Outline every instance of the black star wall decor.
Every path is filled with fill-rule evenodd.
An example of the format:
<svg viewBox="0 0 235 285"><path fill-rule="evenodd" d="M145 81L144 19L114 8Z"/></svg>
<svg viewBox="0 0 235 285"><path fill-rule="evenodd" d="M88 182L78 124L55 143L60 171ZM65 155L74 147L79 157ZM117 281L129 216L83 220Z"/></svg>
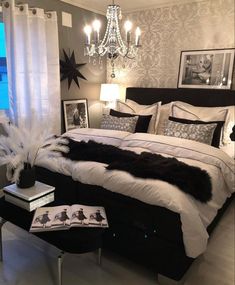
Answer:
<svg viewBox="0 0 235 285"><path fill-rule="evenodd" d="M61 80L62 81L66 79L68 79L68 89L70 89L71 84L73 80L77 85L80 88L78 80L78 78L83 78L81 79L88 80L80 73L79 68L85 65L87 63L78 64L76 63L74 51L72 53L70 57L66 54L65 50L63 48L64 58L65 58L64 60L60 60L60 64Z"/></svg>

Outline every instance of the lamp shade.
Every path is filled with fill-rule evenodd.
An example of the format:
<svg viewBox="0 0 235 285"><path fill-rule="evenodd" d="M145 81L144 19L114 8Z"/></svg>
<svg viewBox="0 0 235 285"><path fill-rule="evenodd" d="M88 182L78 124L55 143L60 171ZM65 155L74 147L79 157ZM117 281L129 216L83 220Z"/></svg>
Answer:
<svg viewBox="0 0 235 285"><path fill-rule="evenodd" d="M114 101L119 98L119 85L117 84L101 84L100 99L101 101L105 101L109 102Z"/></svg>

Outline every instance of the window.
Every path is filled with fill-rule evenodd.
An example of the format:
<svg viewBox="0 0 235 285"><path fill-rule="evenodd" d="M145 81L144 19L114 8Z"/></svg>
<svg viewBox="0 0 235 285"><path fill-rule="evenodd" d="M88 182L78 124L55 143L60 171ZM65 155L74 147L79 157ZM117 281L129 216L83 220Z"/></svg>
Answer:
<svg viewBox="0 0 235 285"><path fill-rule="evenodd" d="M3 24L0 20L0 109L9 109L8 87L7 71L6 54L5 35L4 26L4 22Z"/></svg>

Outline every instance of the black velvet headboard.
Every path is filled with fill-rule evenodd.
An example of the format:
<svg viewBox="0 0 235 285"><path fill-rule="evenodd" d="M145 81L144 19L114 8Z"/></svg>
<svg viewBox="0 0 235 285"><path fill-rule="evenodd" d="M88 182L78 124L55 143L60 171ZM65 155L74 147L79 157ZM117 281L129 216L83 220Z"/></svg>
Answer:
<svg viewBox="0 0 235 285"><path fill-rule="evenodd" d="M135 101L140 104L152 104L155 102L162 101L162 105L174 101L181 101L198 106L214 107L219 106L224 106L235 105L235 90L208 89L185 89L163 88L141 88L131 87L126 89L126 98Z"/></svg>

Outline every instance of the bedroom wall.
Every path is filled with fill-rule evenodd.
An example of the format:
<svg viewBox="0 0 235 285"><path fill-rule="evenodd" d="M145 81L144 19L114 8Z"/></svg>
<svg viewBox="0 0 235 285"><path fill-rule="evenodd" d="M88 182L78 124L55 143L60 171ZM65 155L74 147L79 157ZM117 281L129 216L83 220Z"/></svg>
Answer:
<svg viewBox="0 0 235 285"><path fill-rule="evenodd" d="M234 0L209 0L188 4L177 5L166 7L162 7L149 10L135 12L125 15L126 18L132 21L135 26L139 26L142 31L142 47L139 52L139 55L136 61L129 60L126 64L126 69L120 68L116 75L114 82L119 82L124 86L157 87L177 87L178 71L179 67L180 53L183 50L193 50L235 47L234 32L234 24L235 20L234 9ZM110 74L110 66L108 66L107 79L111 83ZM235 90L235 73L234 71L233 86Z"/></svg>
<svg viewBox="0 0 235 285"><path fill-rule="evenodd" d="M101 66L88 63L88 57L84 57L84 47L85 37L83 31L85 24L90 23L96 18L105 23L105 17L87 10L56 0L22 0L21 3L27 3L32 7L37 7L42 8L48 11L52 10L57 11L58 20L59 38L60 56L63 60L62 48L68 53L74 50L77 63L87 63L86 65L78 70L87 78L87 82L79 77L80 90L74 82L71 84L70 91L68 88L67 80L61 81L61 100L73 99L88 98L90 126L93 127L99 127L103 104L99 103L100 84L106 82L106 63L105 59ZM62 26L62 11L72 14L72 28ZM102 25L104 28L105 24Z"/></svg>

